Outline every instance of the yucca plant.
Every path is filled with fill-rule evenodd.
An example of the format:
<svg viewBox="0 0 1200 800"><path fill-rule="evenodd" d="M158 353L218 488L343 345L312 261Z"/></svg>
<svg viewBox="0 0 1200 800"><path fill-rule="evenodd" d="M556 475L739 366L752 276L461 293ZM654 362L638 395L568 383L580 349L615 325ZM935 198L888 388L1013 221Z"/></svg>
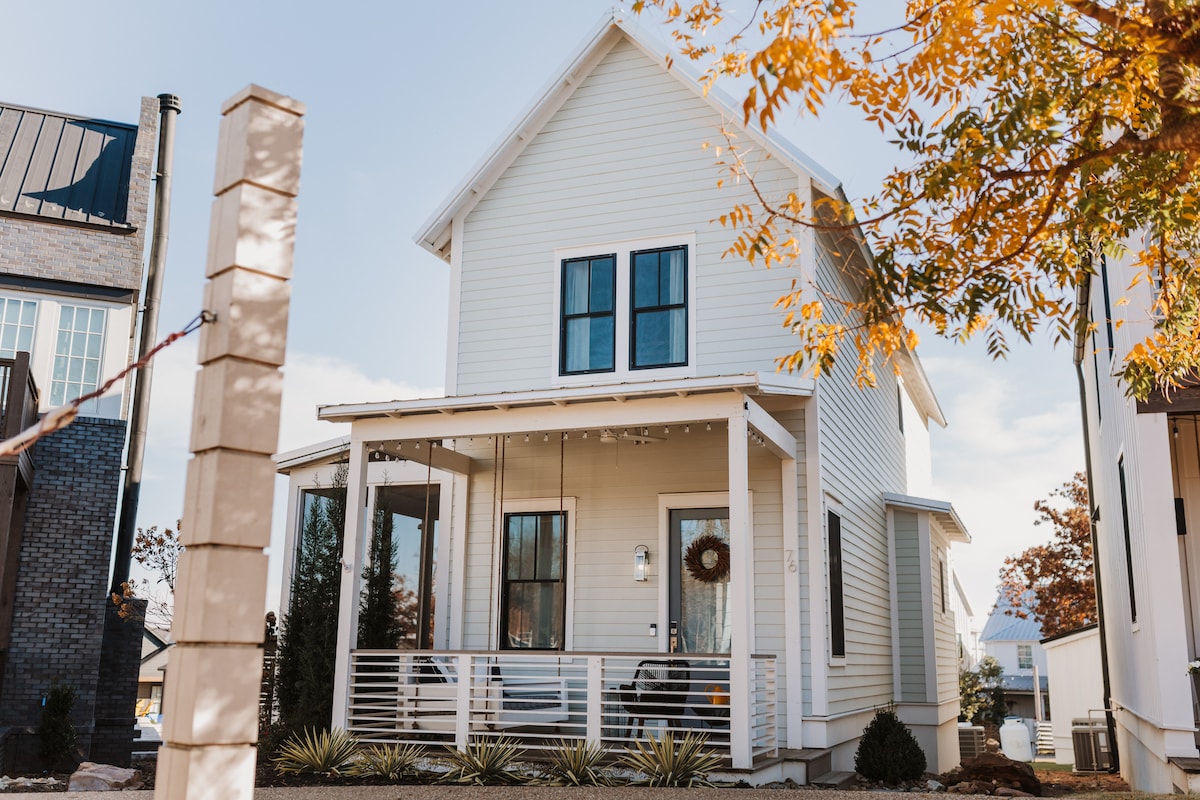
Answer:
<svg viewBox="0 0 1200 800"><path fill-rule="evenodd" d="M677 743L672 733L667 733L659 739L650 739L644 744L638 740L633 749L626 749L626 754L619 760L622 765L644 775L642 779L633 781L633 785L644 785L654 787L707 787L715 785L707 780L707 774L721 762L720 755L704 749L708 736L689 733Z"/></svg>
<svg viewBox="0 0 1200 800"><path fill-rule="evenodd" d="M348 769L354 761L359 742L353 735L343 730L319 731L312 729L289 737L280 748L273 760L275 770L282 774L296 774L308 772L329 776L338 776Z"/></svg>
<svg viewBox="0 0 1200 800"><path fill-rule="evenodd" d="M515 761L519 751L517 743L508 737L492 738L473 738L462 752L448 745L446 759L450 769L439 778L439 782L480 785L515 784L525 782L524 776L509 770Z"/></svg>
<svg viewBox="0 0 1200 800"><path fill-rule="evenodd" d="M419 745L409 745L377 745L364 748L358 754L358 759L349 767L348 774L359 777L377 777L394 782L419 773L417 764L424 755L424 748Z"/></svg>
<svg viewBox="0 0 1200 800"><path fill-rule="evenodd" d="M550 755L550 761L543 772L543 781L555 785L580 786L608 786L614 783L611 777L601 770L601 762L605 756L604 751L598 743L581 740L568 741L564 739L560 741Z"/></svg>

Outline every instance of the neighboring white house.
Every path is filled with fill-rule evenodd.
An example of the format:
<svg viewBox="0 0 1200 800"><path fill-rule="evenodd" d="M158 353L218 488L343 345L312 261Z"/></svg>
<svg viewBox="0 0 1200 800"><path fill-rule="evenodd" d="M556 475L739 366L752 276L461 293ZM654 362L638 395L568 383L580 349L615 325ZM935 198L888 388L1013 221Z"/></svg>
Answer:
<svg viewBox="0 0 1200 800"><path fill-rule="evenodd" d="M1093 745L1097 750L1090 754L1083 754L1084 762L1078 761L1074 749L1072 729L1080 719L1090 726L1102 727L1104 723L1103 688L1098 625L1092 624L1079 629L1042 640L1049 670L1058 675L1070 678L1054 682L1050 696L1051 719L1056 763L1075 764L1077 769L1085 765L1094 766L1100 745ZM1108 735L1100 734L1100 742L1106 741Z"/></svg>
<svg viewBox="0 0 1200 800"><path fill-rule="evenodd" d="M1154 285L1136 281L1129 259L1100 258L1080 297L1095 325L1077 340L1075 354L1085 398L1087 435L1101 608L1121 774L1135 790L1160 793L1200 790L1195 693L1186 665L1200 653L1200 544L1196 542L1200 527L1200 389L1195 385L1141 404L1127 396L1125 386L1116 375L1131 348L1153 332Z"/></svg>
<svg viewBox="0 0 1200 800"><path fill-rule="evenodd" d="M959 581L957 570L951 570L953 590L951 600L955 623L955 634L957 642L959 663L959 670L974 669L981 656L979 640L980 632L974 621L974 614L964 589Z"/></svg>
<svg viewBox="0 0 1200 800"><path fill-rule="evenodd" d="M1013 607L1001 593L980 634L980 642L984 655L996 658L1003 670L1003 684L1010 715L1033 721L1038 718L1035 696L1035 674L1037 678L1037 688L1042 706L1042 716L1047 716L1048 667L1045 650L1041 644L1042 632L1040 623L1034 617L1021 618L1006 612Z"/></svg>
<svg viewBox="0 0 1200 800"><path fill-rule="evenodd" d="M792 282L839 294L853 291L871 256L857 237L809 236L795 268L763 270L723 256L733 236L715 220L737 202L753 202L748 185L718 187L712 152L701 147L739 116L736 105L665 64L666 51L623 17L607 15L577 55L418 234L418 242L449 267L451 283L446 397L321 407L320 419L351 423L350 438L279 456L280 470L291 476L290 551L306 513L330 487L334 461L348 461L348 497L333 723L374 741L442 741L464 745L470 736L520 735L526 747L582 737L616 749L649 729L702 730L751 783L850 769L858 738L877 708L894 703L926 749L931 770L957 765L957 653L949 547L970 538L949 503L922 498L929 485L928 426L945 422L916 355L901 354L898 375L880 368L878 389L859 390L850 362L815 380L776 373L773 360L796 345L771 306ZM363 560L377 500L390 508L415 622L407 643L424 651L362 651L355 646ZM813 199L839 194L838 182L783 139L743 131L745 154L762 190Z"/></svg>

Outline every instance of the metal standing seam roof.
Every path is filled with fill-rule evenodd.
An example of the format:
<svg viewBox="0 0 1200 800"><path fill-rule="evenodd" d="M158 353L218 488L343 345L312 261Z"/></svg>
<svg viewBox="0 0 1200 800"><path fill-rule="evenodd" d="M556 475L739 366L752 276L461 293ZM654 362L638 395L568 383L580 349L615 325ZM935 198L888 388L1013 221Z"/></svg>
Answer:
<svg viewBox="0 0 1200 800"><path fill-rule="evenodd" d="M0 103L0 212L99 226L126 232L135 228L127 222L131 164L137 132L136 125L85 118Z"/></svg>

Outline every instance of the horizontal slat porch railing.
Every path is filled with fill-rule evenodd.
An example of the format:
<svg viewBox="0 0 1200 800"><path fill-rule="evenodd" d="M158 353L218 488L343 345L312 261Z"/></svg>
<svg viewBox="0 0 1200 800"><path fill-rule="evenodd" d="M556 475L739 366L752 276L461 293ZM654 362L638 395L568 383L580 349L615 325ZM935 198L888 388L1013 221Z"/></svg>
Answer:
<svg viewBox="0 0 1200 800"><path fill-rule="evenodd" d="M636 740L670 731L677 735L704 732L710 749L730 756L729 717L739 703L749 703L751 756L771 755L777 751L777 694L775 657L751 657L749 698L732 698L729 688L730 656L697 654L398 651L358 650L351 653L351 691L347 729L364 741L382 743L433 743L464 747L471 739L506 736L517 739L526 751L556 747L560 740L590 740L611 751L620 751ZM659 682L644 680L657 669Z"/></svg>

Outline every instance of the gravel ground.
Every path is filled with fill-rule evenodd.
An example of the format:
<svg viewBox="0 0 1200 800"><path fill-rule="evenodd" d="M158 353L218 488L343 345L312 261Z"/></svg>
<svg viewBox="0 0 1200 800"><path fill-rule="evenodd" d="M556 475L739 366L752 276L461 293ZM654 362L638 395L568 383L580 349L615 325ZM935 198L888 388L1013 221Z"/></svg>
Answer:
<svg viewBox="0 0 1200 800"><path fill-rule="evenodd" d="M254 791L254 800L458 800L477 797L489 800L643 800L649 793L657 800L777 800L784 789L649 789L642 787L534 787L406 786L359 786L334 788L326 787L261 788ZM879 793L824 790L797 787L794 791L803 792L806 800L879 800ZM153 791L123 791L119 792L91 792L77 796L92 800L139 800L153 798ZM46 793L3 793L4 798L46 798ZM947 794L905 793L905 798L936 798L946 800Z"/></svg>

